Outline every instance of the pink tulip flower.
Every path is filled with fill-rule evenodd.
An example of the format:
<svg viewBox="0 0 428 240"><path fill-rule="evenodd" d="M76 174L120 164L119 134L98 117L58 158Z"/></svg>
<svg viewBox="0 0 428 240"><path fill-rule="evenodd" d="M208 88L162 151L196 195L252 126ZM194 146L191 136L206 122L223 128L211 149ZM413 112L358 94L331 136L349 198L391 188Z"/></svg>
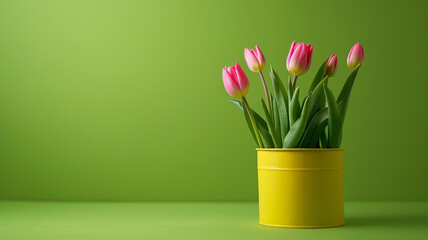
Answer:
<svg viewBox="0 0 428 240"><path fill-rule="evenodd" d="M287 59L286 63L287 69L289 72L295 76L299 76L307 72L308 71L311 64L312 52L313 48L310 44L308 45L302 42L303 43L297 43L296 45L296 41L293 41Z"/></svg>
<svg viewBox="0 0 428 240"><path fill-rule="evenodd" d="M359 43L356 43L351 49L347 58L347 65L352 69L354 69L359 63L360 67L363 65L365 56L364 55L364 51L362 47Z"/></svg>
<svg viewBox="0 0 428 240"><path fill-rule="evenodd" d="M328 77L333 77L335 75L337 68L337 56L333 54L332 54L329 59L327 63L326 70L326 75L330 76Z"/></svg>
<svg viewBox="0 0 428 240"><path fill-rule="evenodd" d="M245 59L250 70L254 72L258 72L263 70L265 65L265 59L262 53L257 45L256 45L255 49L247 49L246 47L244 51Z"/></svg>
<svg viewBox="0 0 428 240"><path fill-rule="evenodd" d="M238 62L237 61L235 66L231 66L227 68L226 65L222 70L222 76L224 85L226 90L232 97L236 97L241 98L245 97L249 89L249 82L247 77Z"/></svg>

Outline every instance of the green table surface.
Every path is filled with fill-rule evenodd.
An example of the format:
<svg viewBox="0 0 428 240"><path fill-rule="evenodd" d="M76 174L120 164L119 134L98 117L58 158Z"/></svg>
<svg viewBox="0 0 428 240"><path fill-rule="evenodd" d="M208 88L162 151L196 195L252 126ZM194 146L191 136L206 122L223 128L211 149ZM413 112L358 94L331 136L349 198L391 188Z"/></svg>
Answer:
<svg viewBox="0 0 428 240"><path fill-rule="evenodd" d="M265 227L258 224L258 203L184 202L179 203L161 202L110 203L102 202L18 202L2 201L0 205L0 240L34 239L55 240L71 239L75 240L82 239L124 240L131 239L147 240L166 239L264 239L391 239L428 239L428 202L349 202L345 204L346 218L346 225L341 227L320 229L286 229Z"/></svg>

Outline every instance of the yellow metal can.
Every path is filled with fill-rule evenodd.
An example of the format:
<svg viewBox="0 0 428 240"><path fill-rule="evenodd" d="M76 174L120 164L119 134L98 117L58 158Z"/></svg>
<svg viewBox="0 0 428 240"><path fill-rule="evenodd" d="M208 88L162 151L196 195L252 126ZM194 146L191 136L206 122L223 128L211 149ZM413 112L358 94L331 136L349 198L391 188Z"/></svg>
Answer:
<svg viewBox="0 0 428 240"><path fill-rule="evenodd" d="M296 148L292 149L257 149L258 169L259 213L259 223L263 225L275 227L298 228L318 228L340 226L345 224L344 215L344 149L335 149L321 148L303 149Z"/></svg>

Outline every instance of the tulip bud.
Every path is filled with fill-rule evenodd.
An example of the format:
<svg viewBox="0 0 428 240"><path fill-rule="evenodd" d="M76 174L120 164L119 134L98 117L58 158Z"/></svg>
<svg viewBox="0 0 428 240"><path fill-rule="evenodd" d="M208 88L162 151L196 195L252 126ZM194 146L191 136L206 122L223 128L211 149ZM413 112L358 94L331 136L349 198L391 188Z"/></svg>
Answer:
<svg viewBox="0 0 428 240"><path fill-rule="evenodd" d="M286 63L287 69L289 72L296 76L300 76L308 71L311 64L312 52L313 48L310 44L308 45L302 42L303 43L297 43L296 45L296 41L293 41L287 59Z"/></svg>
<svg viewBox="0 0 428 240"><path fill-rule="evenodd" d="M337 68L337 56L333 54L332 54L329 59L327 63L326 70L326 75L330 76L328 77L333 77L335 75Z"/></svg>
<svg viewBox="0 0 428 240"><path fill-rule="evenodd" d="M237 62L235 66L231 66L227 68L226 65L222 70L222 76L224 85L226 90L232 97L236 97L240 98L245 97L249 89L249 84L247 76L246 76L238 62Z"/></svg>
<svg viewBox="0 0 428 240"><path fill-rule="evenodd" d="M248 66L251 71L256 72L262 71L265 65L265 59L262 53L258 47L257 44L255 48L256 49L249 49L245 48L244 52L245 58L246 61Z"/></svg>
<svg viewBox="0 0 428 240"><path fill-rule="evenodd" d="M352 69L354 69L359 63L360 67L363 65L364 61L364 51L362 47L359 43L356 43L351 49L347 58L347 65Z"/></svg>

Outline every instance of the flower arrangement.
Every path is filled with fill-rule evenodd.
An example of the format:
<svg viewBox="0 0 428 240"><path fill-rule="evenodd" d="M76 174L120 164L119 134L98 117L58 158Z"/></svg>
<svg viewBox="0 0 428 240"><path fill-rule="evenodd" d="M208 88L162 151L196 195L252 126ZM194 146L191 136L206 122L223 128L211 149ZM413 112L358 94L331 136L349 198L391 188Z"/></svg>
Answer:
<svg viewBox="0 0 428 240"><path fill-rule="evenodd" d="M250 70L259 74L263 85L265 95L261 102L265 117L262 117L250 107L245 97L249 89L249 80L238 62L233 66L222 68L223 83L227 92L233 97L242 99L242 101L228 100L243 111L249 129L256 143L259 148L339 148L341 144L343 124L352 88L359 69L364 63L364 50L359 43L355 44L350 51L347 60L347 64L352 70L343 87L337 99L328 87L328 80L335 75L337 68L337 56L333 54L322 64L315 76L308 92L301 105L299 100L300 90L297 84L297 78L306 73L310 67L313 47L304 43L297 43L293 41L286 62L287 70L291 73L286 84L282 82L271 66L269 74L272 81L273 93L269 93L262 71L265 66L265 58L258 46L253 49L244 49L245 59Z"/></svg>

